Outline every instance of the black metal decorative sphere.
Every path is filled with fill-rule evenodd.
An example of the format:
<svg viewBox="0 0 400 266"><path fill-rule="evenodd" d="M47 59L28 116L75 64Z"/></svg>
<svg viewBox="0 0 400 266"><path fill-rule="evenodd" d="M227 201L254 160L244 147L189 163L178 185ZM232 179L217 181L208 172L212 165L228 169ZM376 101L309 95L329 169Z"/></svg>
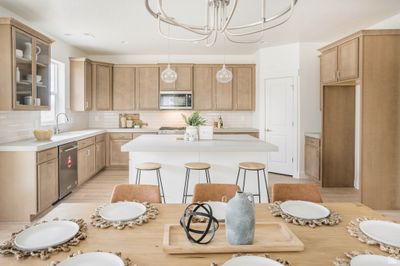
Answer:
<svg viewBox="0 0 400 266"><path fill-rule="evenodd" d="M186 208L182 217L181 216L180 224L184 230L189 241L200 244L207 244L211 242L215 235L215 234L219 227L219 223L217 219L213 215L211 206L206 203L193 203L186 207ZM195 223L194 220L201 220L205 223Z"/></svg>

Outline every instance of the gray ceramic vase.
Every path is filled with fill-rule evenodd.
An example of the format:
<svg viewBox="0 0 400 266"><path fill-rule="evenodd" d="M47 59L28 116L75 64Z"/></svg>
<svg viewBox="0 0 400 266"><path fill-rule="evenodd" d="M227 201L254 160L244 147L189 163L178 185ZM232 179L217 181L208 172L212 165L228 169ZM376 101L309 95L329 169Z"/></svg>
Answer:
<svg viewBox="0 0 400 266"><path fill-rule="evenodd" d="M226 237L229 244L234 245L248 245L252 244L254 240L255 224L255 216L254 199L252 194L239 191L228 203L226 209L226 217L225 221L226 233Z"/></svg>

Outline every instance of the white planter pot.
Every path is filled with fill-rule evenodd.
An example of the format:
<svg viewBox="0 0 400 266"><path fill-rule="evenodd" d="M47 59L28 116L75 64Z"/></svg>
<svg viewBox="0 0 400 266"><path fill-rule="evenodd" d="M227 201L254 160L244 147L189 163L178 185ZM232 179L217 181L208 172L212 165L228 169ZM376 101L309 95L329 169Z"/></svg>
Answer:
<svg viewBox="0 0 400 266"><path fill-rule="evenodd" d="M184 136L186 141L198 141L199 137L198 132L198 127L194 126L187 126L185 131L185 135Z"/></svg>

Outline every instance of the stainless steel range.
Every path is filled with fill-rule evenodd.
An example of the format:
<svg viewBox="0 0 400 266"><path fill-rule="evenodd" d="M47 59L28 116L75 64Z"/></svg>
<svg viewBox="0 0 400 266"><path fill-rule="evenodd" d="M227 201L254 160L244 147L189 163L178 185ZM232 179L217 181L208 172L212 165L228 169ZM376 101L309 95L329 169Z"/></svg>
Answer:
<svg viewBox="0 0 400 266"><path fill-rule="evenodd" d="M158 131L158 134L173 134L177 135L184 134L185 130L185 127L160 127Z"/></svg>

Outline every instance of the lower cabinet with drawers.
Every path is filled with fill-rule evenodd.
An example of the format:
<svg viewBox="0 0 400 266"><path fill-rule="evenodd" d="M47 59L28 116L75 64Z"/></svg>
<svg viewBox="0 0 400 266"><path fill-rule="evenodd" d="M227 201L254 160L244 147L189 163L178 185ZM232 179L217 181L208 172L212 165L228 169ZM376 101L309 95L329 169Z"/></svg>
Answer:
<svg viewBox="0 0 400 266"><path fill-rule="evenodd" d="M37 199L37 203L38 212L45 210L58 200L58 148L53 148L45 151L38 152L37 157L37 192L38 194Z"/></svg>
<svg viewBox="0 0 400 266"><path fill-rule="evenodd" d="M89 138L78 141L78 185L82 184L88 180L100 171L105 167L105 160L106 156L105 143L105 133L97 136Z"/></svg>

